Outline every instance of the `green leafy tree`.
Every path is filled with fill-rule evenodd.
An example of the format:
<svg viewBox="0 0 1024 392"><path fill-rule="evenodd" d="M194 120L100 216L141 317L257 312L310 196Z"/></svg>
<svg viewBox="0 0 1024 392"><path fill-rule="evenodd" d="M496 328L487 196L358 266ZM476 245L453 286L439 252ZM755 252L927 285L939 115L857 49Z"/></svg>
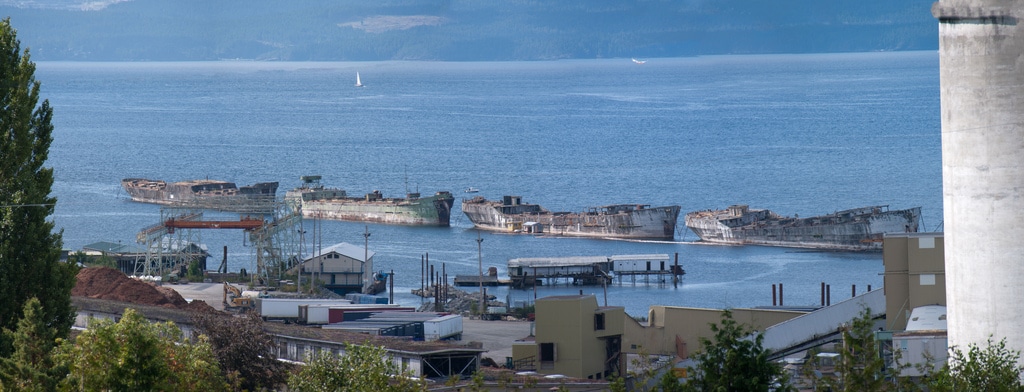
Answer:
<svg viewBox="0 0 1024 392"><path fill-rule="evenodd" d="M180 329L172 323L150 323L137 312L128 308L117 323L110 320L91 320L88 330L81 333L72 344L67 342L61 346L57 355L58 361L67 366L69 371L63 385L64 389L96 391L102 390L125 391L222 391L227 389L208 341L201 337L192 342L184 341Z"/></svg>
<svg viewBox="0 0 1024 392"><path fill-rule="evenodd" d="M416 391L426 391L424 384L402 375L402 371L393 363L385 349L378 346L345 344L345 354L339 356L322 351L312 355L300 372L294 374L289 378L288 385L289 390L301 392L338 391L386 391L393 392Z"/></svg>
<svg viewBox="0 0 1024 392"><path fill-rule="evenodd" d="M275 389L287 380L288 366L277 359L276 351L277 347L270 335L263 328L263 322L254 311L237 317L208 313L198 313L193 315L191 320L196 332L208 336L215 355L227 380L238 389L250 390Z"/></svg>
<svg viewBox="0 0 1024 392"><path fill-rule="evenodd" d="M927 384L929 391L937 392L1014 391L1024 391L1024 385L1021 380L1024 369L1020 364L1020 353L1006 348L1005 338L994 344L990 337L984 349L975 344L969 345L966 353L955 347L950 350L951 355L944 367L929 375Z"/></svg>
<svg viewBox="0 0 1024 392"><path fill-rule="evenodd" d="M55 366L53 360L53 350L56 344L57 331L45 324L40 303L37 299L33 298L25 303L24 317L19 321L17 331L5 330L4 332L13 343L14 353L10 358L0 358L0 390L39 391L50 391L55 390L65 371L60 367Z"/></svg>
<svg viewBox="0 0 1024 392"><path fill-rule="evenodd" d="M74 320L75 313L70 300L70 293L75 283L77 268L71 263L61 263L62 232L54 233L54 223L46 219L53 213L56 199L49 195L54 178L53 169L44 167L52 140L52 109L46 99L38 107L40 84L34 77L35 65L31 62L28 49L22 54L15 30L7 18L0 22L0 107L4 108L0 120L0 329L16 329L26 302L35 296L41 304L42 318L62 336L66 336ZM13 350L10 336L0 334L0 357L9 357Z"/></svg>
<svg viewBox="0 0 1024 392"><path fill-rule="evenodd" d="M702 351L693 356L698 365L696 369L690 368L691 377L684 386L685 390L698 391L782 391L793 390L788 384L788 378L780 365L768 360L770 351L763 347L763 335L758 334L750 340L751 329L733 320L731 311L724 310L720 324L709 324L714 336L713 340L701 338Z"/></svg>

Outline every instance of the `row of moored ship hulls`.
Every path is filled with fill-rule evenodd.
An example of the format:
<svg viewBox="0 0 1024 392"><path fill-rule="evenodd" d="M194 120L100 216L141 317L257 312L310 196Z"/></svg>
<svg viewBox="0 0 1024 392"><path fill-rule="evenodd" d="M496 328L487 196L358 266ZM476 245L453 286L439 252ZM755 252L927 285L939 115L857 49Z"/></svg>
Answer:
<svg viewBox="0 0 1024 392"><path fill-rule="evenodd" d="M886 234L919 231L920 207L890 211L887 206L862 207L809 218L794 218L781 216L769 210L750 209L747 205L735 205L723 210L694 211L685 215L685 225L704 242L733 245L760 245L842 250L881 250L881 238ZM498 232L622 239L674 240L680 206L651 207L645 204L615 204L591 208L581 212L552 212L536 204L523 203L520 196L505 196L500 200L490 200L478 196L462 201L462 210L476 228ZM386 198L378 190L359 197L351 197L343 189L323 187L320 176L302 176L302 186L286 192L285 201L301 208L303 216L311 218L410 225L449 226L454 199L450 191L440 191L425 197L417 193L409 193L403 198ZM236 207L275 198L278 183L270 182L241 187L229 182L210 180L197 180L172 183L130 177L121 182L133 201L171 205L190 205L228 211L255 212Z"/></svg>

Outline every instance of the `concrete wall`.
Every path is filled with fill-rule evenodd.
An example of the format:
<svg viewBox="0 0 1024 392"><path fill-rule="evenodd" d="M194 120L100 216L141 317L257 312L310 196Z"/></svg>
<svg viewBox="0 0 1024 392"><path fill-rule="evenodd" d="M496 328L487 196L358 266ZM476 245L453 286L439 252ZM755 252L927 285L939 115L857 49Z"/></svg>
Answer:
<svg viewBox="0 0 1024 392"><path fill-rule="evenodd" d="M661 306L651 306L648 318L648 326L642 326L631 318L624 323L623 353L657 355L673 355L680 354L684 359L701 348L699 338L713 339L710 324L720 324L723 310ZM762 331L768 327L805 314L801 312L777 310L743 309L732 309L733 319L754 329Z"/></svg>
<svg viewBox="0 0 1024 392"><path fill-rule="evenodd" d="M1024 201L1024 85L1024 2L1009 0L941 0L933 5L932 12L939 22L939 47L942 130L943 193L949 339L949 346L967 347L970 343L985 346L990 336L996 341L1006 337L1008 350L1024 351L1024 302L1017 300L1024 297L1024 286L1019 283L1024 270L1021 258L1024 253L1022 214Z"/></svg>
<svg viewBox="0 0 1024 392"><path fill-rule="evenodd" d="M928 305L946 305L946 280L944 260L944 238L942 233L911 233L885 236L883 245L884 283L886 306L886 329L893 331L905 330L912 309Z"/></svg>

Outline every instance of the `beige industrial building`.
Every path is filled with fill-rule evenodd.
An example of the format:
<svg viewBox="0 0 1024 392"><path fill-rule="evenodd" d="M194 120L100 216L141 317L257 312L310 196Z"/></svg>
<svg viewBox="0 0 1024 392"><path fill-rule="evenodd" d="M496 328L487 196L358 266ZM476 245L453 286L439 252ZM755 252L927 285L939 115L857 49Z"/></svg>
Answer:
<svg viewBox="0 0 1024 392"><path fill-rule="evenodd" d="M894 235L885 235L883 245L884 281L886 312L886 330L894 331L905 330L911 313L915 308L932 305L946 306L946 282L944 269L944 239L942 233L903 233Z"/></svg>
<svg viewBox="0 0 1024 392"><path fill-rule="evenodd" d="M700 349L699 338L712 339L713 335L709 325L721 323L723 311L719 309L696 308L663 306L651 306L646 327L630 317L626 322L623 343L623 352L631 354L664 355L677 356L683 359L688 358L691 353ZM767 309L731 309L732 319L753 329L762 331L766 328L805 314L807 312Z"/></svg>
<svg viewBox="0 0 1024 392"><path fill-rule="evenodd" d="M942 233L902 233L886 235L883 243L884 283L886 307L885 331L876 334L877 338L883 341L891 339L892 359L895 364L910 365L901 371L902 376L917 377L923 373L919 367L927 363L934 368L945 362L948 352L944 237Z"/></svg>
<svg viewBox="0 0 1024 392"><path fill-rule="evenodd" d="M624 363L620 354L625 321L629 318L622 307L599 307L595 296L591 295L548 296L535 302L536 320L536 333L532 341L520 341L513 345L513 361L517 370L534 370L543 374L558 374L577 378L604 379L620 370Z"/></svg>

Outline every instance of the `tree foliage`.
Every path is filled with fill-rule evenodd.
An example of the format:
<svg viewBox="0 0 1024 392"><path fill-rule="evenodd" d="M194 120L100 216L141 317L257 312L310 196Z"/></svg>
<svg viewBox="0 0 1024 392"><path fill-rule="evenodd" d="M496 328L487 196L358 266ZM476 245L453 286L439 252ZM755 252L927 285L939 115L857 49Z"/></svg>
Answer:
<svg viewBox="0 0 1024 392"><path fill-rule="evenodd" d="M288 389L301 392L340 391L390 391L394 392L426 390L425 385L402 375L402 371L392 361L384 348L370 345L358 345L346 344L344 355L337 355L322 351L311 355L300 372L293 374L288 381Z"/></svg>
<svg viewBox="0 0 1024 392"><path fill-rule="evenodd" d="M697 369L690 368L691 377L684 386L686 390L697 391L749 391L790 390L787 377L779 364L769 361L768 356L771 352L762 346L764 336L757 334L751 340L752 329L733 320L731 311L724 310L720 324L709 324L714 336L711 340L704 338L699 339L703 350L693 357L697 364Z"/></svg>
<svg viewBox="0 0 1024 392"><path fill-rule="evenodd" d="M3 109L0 118L0 328L12 330L16 328L26 302L31 298L36 297L41 305L41 316L45 324L65 337L73 323L75 315L70 299L70 292L74 285L77 269L73 264L60 262L62 234L53 232L54 224L47 219L53 213L56 199L49 195L54 180L53 169L44 167L52 140L52 109L46 99L38 107L40 84L34 77L35 65L31 62L28 50L22 51L14 29L7 18L0 22L0 105ZM8 357L13 350L9 335L0 335L0 357Z"/></svg>
<svg viewBox="0 0 1024 392"><path fill-rule="evenodd" d="M63 367L55 366L53 359L53 351L56 345L58 333L55 329L46 325L40 303L37 299L31 298L25 305L23 318L19 321L17 331L6 330L2 331L13 342L14 352L10 358L0 358L0 390L39 391L51 391L55 389L65 373Z"/></svg>
<svg viewBox="0 0 1024 392"><path fill-rule="evenodd" d="M272 338L263 328L262 320L254 312L237 317L230 317L217 314L202 313L192 316L192 322L196 332L208 336L215 355L227 380L239 389L249 390L272 389L286 382L288 365L277 360L276 345Z"/></svg>
<svg viewBox="0 0 1024 392"><path fill-rule="evenodd" d="M892 381L898 377L897 369L887 369L874 337L874 323L871 317L871 308L864 308L858 318L854 319L842 329L842 343L835 369L839 376L822 379L824 385L836 391L883 391L892 390L897 387Z"/></svg>
<svg viewBox="0 0 1024 392"><path fill-rule="evenodd" d="M191 342L182 340L182 332L172 323L150 323L137 312L128 308L117 323L107 319L90 321L89 329L81 333L72 343L67 342L61 346L57 355L58 361L68 367L68 378L64 380L63 388L76 390L151 391L215 391L227 389L209 343L203 336Z"/></svg>
<svg viewBox="0 0 1024 392"><path fill-rule="evenodd" d="M969 345L966 353L955 347L950 350L951 355L945 366L929 377L928 390L936 392L959 391L969 392L982 391L1024 391L1024 386L1021 382L1021 377L1024 373L1024 368L1020 364L1020 353L1006 348L1005 338L994 344L990 337L984 349L975 344Z"/></svg>

